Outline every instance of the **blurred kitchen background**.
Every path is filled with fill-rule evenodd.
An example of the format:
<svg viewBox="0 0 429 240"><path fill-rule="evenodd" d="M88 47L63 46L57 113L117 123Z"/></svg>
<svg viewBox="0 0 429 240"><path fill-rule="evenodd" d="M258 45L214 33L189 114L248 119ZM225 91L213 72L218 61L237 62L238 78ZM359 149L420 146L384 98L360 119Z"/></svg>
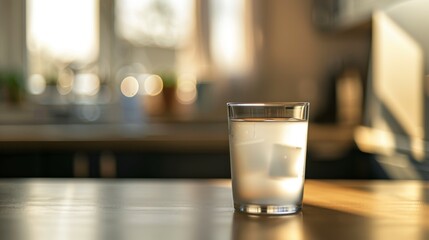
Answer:
<svg viewBox="0 0 429 240"><path fill-rule="evenodd" d="M226 101L307 101L311 102L307 165L307 178L350 178L429 179L426 136L427 68L424 63L429 37L419 35L414 42L412 33L423 32L424 14L415 14L415 9L428 9L425 1L325 0L179 0L0 0L0 177L79 177L230 178L226 109ZM405 49L382 58L392 49ZM406 39L393 45L391 39ZM401 27L411 26L411 30L397 30ZM389 65L389 59L397 59L394 65ZM390 84L396 80L402 84ZM421 18L409 20L410 16Z"/></svg>

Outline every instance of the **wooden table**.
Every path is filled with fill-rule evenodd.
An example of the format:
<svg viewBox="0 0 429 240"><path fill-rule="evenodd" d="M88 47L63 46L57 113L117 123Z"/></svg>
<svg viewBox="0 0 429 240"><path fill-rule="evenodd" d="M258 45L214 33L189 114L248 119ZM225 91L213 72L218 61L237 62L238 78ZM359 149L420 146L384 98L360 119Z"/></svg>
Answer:
<svg viewBox="0 0 429 240"><path fill-rule="evenodd" d="M307 180L305 185L304 208L299 214L279 217L260 217L234 213L232 205L230 180L157 180L49 179L32 179L12 180L2 179L0 183L0 239L188 239L390 239L429 239L429 183L416 181L325 181Z"/></svg>

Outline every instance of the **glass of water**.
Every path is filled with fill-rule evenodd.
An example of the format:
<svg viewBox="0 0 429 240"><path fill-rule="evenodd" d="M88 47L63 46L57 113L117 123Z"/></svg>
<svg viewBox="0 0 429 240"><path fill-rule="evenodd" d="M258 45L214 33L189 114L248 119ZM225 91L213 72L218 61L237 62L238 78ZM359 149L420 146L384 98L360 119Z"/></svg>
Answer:
<svg viewBox="0 0 429 240"><path fill-rule="evenodd" d="M309 102L276 102L274 103L227 103L228 113L229 139L234 207L236 211L254 214L290 214L298 212L302 208L303 190L304 185L308 127L309 107Z"/></svg>

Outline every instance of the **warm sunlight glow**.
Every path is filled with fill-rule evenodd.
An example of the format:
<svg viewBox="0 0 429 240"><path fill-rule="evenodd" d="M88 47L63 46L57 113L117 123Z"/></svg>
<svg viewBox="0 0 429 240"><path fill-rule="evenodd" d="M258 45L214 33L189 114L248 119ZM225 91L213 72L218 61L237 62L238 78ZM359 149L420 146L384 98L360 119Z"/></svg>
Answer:
<svg viewBox="0 0 429 240"><path fill-rule="evenodd" d="M302 184L303 179L301 178L285 178L281 180L281 186L282 190L292 194L295 194L301 191L302 186L303 182Z"/></svg>
<svg viewBox="0 0 429 240"><path fill-rule="evenodd" d="M60 61L67 62L77 61L85 63L92 62L98 55L98 0L27 0L27 37L28 49L32 52L43 52L43 54Z"/></svg>
<svg viewBox="0 0 429 240"><path fill-rule="evenodd" d="M385 14L378 12L374 17L374 48L373 66L374 72L374 91L386 106L407 134L413 137L424 138L424 108L423 106L424 98L422 89L423 83L422 73L424 72L424 54L420 45L404 30Z"/></svg>
<svg viewBox="0 0 429 240"><path fill-rule="evenodd" d="M178 1L174 0L122 0L115 2L115 25L117 34L122 38L134 44L141 45L154 45L162 47L173 47L178 45L182 42L189 31L193 8L193 0L182 0Z"/></svg>
<svg viewBox="0 0 429 240"><path fill-rule="evenodd" d="M244 66L246 53L245 34L245 14L244 7L245 1L241 0L234 1L224 0L211 0L211 24L210 33L211 53L216 63L225 69L231 71L241 70Z"/></svg>
<svg viewBox="0 0 429 240"><path fill-rule="evenodd" d="M398 196L407 196L408 199L418 199L422 189L422 181L407 182L399 183L404 186L396 186L393 190L391 183L381 181L372 183L370 188L362 188L341 186L340 184L336 184L311 180L306 180L304 198L304 205L306 204L323 208L356 215L373 219L389 219L393 222L403 219L406 216L419 216L429 211L429 206L423 202L416 201L416 203L409 207L398 204ZM425 221L423 219L407 219L407 222ZM388 194L376 194L382 192L386 193L386 189ZM401 194L397 196L396 192Z"/></svg>

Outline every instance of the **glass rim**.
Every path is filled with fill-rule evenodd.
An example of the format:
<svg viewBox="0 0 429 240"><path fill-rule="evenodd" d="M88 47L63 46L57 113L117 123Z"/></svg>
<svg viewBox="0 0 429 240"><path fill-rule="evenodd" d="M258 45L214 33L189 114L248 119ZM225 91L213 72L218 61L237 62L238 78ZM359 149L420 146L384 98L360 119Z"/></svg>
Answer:
<svg viewBox="0 0 429 240"><path fill-rule="evenodd" d="M227 106L236 107L234 106L253 107L265 107L263 106L272 107L291 106L309 106L310 104L310 102L227 102Z"/></svg>

